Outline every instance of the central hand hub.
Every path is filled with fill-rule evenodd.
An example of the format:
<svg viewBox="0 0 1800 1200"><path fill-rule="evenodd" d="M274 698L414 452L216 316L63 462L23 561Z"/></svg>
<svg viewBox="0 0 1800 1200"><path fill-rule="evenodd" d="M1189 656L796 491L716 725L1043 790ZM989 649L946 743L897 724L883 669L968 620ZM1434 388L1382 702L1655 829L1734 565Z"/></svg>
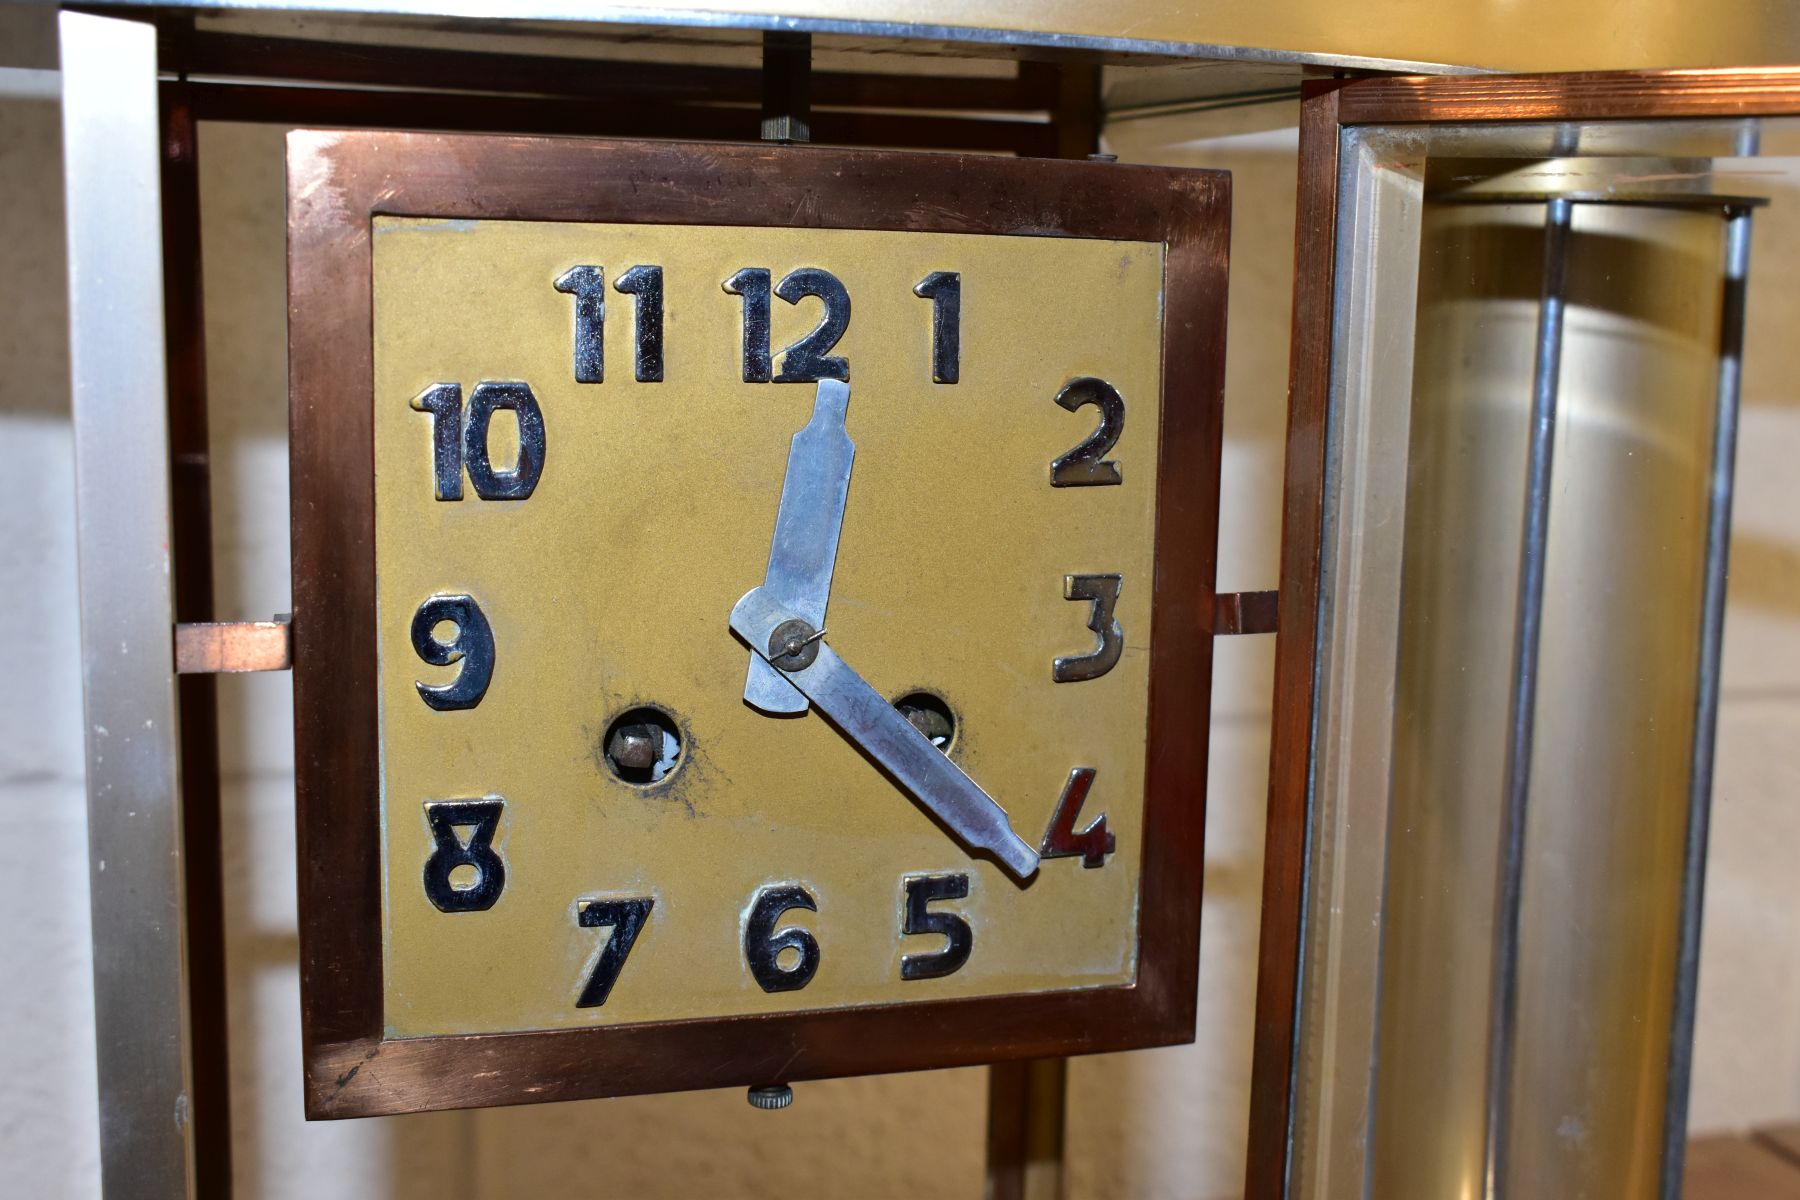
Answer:
<svg viewBox="0 0 1800 1200"><path fill-rule="evenodd" d="M818 656L820 639L824 636L824 630L816 630L804 620L792 619L778 624L771 634L767 654L770 664L785 672L801 671L811 666Z"/></svg>

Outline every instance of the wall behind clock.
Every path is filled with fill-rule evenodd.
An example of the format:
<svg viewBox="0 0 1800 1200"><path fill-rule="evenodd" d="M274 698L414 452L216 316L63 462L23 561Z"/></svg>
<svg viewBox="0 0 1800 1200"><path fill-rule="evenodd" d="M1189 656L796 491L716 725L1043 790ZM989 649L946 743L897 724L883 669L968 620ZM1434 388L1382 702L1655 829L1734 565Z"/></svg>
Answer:
<svg viewBox="0 0 1800 1200"><path fill-rule="evenodd" d="M310 1125L300 1119L290 712L284 676L222 679L236 1180L244 1197L715 1196L980 1194L986 1082L980 1069L805 1085L786 1114L753 1113L737 1091ZM0 1007L0 1157L16 1195L81 1197L97 1193L83 784L57 111L53 76L4 75L0 112L0 437L8 481L0 511L0 859L10 909L0 924L0 960L10 968ZM1720 779L1709 902L1695 1127L1735 1127L1800 1115L1800 880L1791 869L1800 835L1800 599L1800 482L1788 466L1800 455L1800 347L1784 334L1800 316L1774 265L1800 253L1800 195L1759 226ZM1078 1060L1072 1069L1068 1163L1072 1200L1224 1200L1242 1176L1271 657L1268 638L1222 643L1217 670L1199 1043L1188 1048ZM219 126L202 135L220 614L261 617L288 607L284 290L281 144L276 130ZM1225 167L1235 172L1236 200L1220 581L1225 588L1263 588L1275 579L1293 222L1294 109L1277 105L1206 117L1124 122L1109 129L1109 143L1124 159Z"/></svg>

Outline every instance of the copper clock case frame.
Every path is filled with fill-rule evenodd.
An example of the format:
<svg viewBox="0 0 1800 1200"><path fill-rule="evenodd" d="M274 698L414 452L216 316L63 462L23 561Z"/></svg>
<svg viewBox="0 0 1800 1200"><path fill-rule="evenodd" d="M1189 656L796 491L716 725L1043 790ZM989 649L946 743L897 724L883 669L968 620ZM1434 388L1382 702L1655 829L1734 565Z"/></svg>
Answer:
<svg viewBox="0 0 1800 1200"><path fill-rule="evenodd" d="M1223 388L1230 196L1226 173L1088 162L754 145L713 145L358 131L296 132L288 139L289 349L300 961L306 1112L313 1119L743 1085L1131 1049L1192 1041L1195 1030ZM1162 242L1165 247L1162 422L1159 454L1138 979L1129 986L553 1031L389 1038L383 1032L375 610L371 220L378 216L802 227L1098 238Z"/></svg>

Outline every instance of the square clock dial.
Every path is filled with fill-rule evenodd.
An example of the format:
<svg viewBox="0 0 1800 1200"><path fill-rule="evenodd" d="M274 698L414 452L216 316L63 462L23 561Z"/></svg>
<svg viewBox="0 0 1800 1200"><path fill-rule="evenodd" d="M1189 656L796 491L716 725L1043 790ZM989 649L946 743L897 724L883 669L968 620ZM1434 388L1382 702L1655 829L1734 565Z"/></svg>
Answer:
<svg viewBox="0 0 1800 1200"><path fill-rule="evenodd" d="M694 146L364 133L297 133L289 146L296 694L308 1112L327 1117L738 1084L1166 1044L1194 1036L1229 184L1220 172L793 147Z"/></svg>

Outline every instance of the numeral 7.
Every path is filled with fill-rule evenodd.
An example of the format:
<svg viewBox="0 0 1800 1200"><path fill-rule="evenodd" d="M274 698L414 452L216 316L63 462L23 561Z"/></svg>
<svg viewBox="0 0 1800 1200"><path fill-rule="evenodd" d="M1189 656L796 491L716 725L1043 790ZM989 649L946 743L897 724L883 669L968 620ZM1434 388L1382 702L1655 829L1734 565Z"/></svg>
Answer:
<svg viewBox="0 0 1800 1200"><path fill-rule="evenodd" d="M600 954L576 1004L578 1008L600 1007L605 1003L654 905L653 898L584 901L578 905L578 924L584 928L611 928L612 932Z"/></svg>

